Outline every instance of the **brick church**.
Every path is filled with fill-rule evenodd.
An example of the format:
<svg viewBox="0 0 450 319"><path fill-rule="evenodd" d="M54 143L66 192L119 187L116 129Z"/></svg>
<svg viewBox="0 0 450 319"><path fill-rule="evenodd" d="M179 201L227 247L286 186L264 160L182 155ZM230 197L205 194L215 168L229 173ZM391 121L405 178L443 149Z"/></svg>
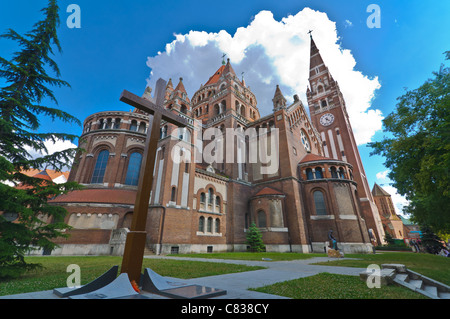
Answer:
<svg viewBox="0 0 450 319"><path fill-rule="evenodd" d="M332 77L311 37L309 85L307 92L309 115L303 102L295 94L293 103L289 106L279 87L274 88L273 113L261 117L257 105L257 99L243 79L237 77L229 60L221 65L190 99L181 78L175 87L171 79L166 85L164 107L187 120L189 125L181 130L169 123L162 123L155 165L153 183L147 221L147 251L160 254L198 252L243 251L247 249L246 234L252 222L261 230L266 251L295 252L323 252L331 230L343 252L372 252L372 244L383 243L384 230L366 178L346 109L344 98L337 83ZM66 223L72 226L70 239L58 239L59 248L52 254L122 254L126 236L130 227L149 120L148 115L136 109L129 111L106 111L93 114L85 119L79 146L87 151L76 156L68 179L85 185L84 189L57 197L51 201L68 209ZM276 160L270 152L273 169L268 169L267 162L258 157L256 161L250 160L256 151L251 146L253 138L263 140L268 148L276 146ZM210 149L214 155L232 156L233 160L221 161L194 160L194 154L201 149ZM224 133L230 128L238 132L255 132L255 135L237 133L233 136ZM142 97L152 99L151 89L147 88ZM204 134L212 130L216 133L208 140Z"/></svg>

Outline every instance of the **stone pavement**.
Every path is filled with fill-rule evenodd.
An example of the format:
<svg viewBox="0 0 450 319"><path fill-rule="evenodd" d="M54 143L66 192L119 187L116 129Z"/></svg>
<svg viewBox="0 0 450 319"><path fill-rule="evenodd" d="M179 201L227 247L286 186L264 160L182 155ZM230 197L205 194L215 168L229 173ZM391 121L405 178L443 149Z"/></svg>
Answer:
<svg viewBox="0 0 450 319"><path fill-rule="evenodd" d="M198 278L190 279L176 279L179 281L227 290L227 294L212 299L286 299L288 298L248 290L248 288L255 288L294 279L311 276L324 272L339 274L359 276L361 272L367 270L364 268L342 267L315 265L310 265L313 263L331 260L336 260L335 258L323 257L316 257L304 260L282 261L254 261L234 260L195 258L156 256L146 256L143 258L177 259L184 260L191 260L207 262L217 262L239 264L251 266L261 266L266 268L266 269ZM5 296L1 296L0 299L61 299L52 293L52 290L45 291ZM156 299L166 299L165 297L144 292L143 295Z"/></svg>

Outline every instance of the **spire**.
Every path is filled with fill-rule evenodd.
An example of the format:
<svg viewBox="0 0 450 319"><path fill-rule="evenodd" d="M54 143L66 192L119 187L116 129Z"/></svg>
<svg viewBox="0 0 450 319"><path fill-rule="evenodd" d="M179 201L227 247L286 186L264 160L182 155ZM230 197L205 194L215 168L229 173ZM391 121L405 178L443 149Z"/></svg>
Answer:
<svg viewBox="0 0 450 319"><path fill-rule="evenodd" d="M311 76L317 73L315 70L316 67L320 67L324 63L319 51L319 50L316 45L312 36L311 34L310 39L311 37L310 56L310 76Z"/></svg>
<svg viewBox="0 0 450 319"><path fill-rule="evenodd" d="M172 80L170 77L169 80L167 84L166 89L168 88L172 88L173 90L173 85Z"/></svg>
<svg viewBox="0 0 450 319"><path fill-rule="evenodd" d="M286 107L286 100L282 93L280 88L279 87L277 84L274 96L274 98L272 99L274 107L274 110L276 110L280 108Z"/></svg>
<svg viewBox="0 0 450 319"><path fill-rule="evenodd" d="M179 79L179 82L174 91L178 91L182 93L186 93L187 95L187 93L184 86L182 80L183 82L183 78L181 76Z"/></svg>

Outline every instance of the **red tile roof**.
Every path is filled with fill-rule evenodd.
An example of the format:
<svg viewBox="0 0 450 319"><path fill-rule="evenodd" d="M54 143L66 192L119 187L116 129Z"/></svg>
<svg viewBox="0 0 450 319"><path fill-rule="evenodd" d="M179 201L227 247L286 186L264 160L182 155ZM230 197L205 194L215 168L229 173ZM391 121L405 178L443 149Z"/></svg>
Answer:
<svg viewBox="0 0 450 319"><path fill-rule="evenodd" d="M218 82L222 74L225 74L230 73L235 76L236 75L234 70L231 65L228 58L228 60L227 63L222 65L210 78L205 84L205 86L207 85L214 84Z"/></svg>
<svg viewBox="0 0 450 319"><path fill-rule="evenodd" d="M300 162L301 163L316 161L330 160L334 160L332 158L328 158L323 156L318 155L309 153L304 157L303 158Z"/></svg>
<svg viewBox="0 0 450 319"><path fill-rule="evenodd" d="M136 190L112 189L90 189L86 189L73 191L67 194L59 196L49 202L58 203L80 202L87 203L102 203L121 204L125 204L134 205L135 201L136 194Z"/></svg>
<svg viewBox="0 0 450 319"><path fill-rule="evenodd" d="M254 196L271 195L285 195L285 194L278 191L274 189L269 187L266 187L262 189Z"/></svg>
<svg viewBox="0 0 450 319"><path fill-rule="evenodd" d="M222 65L215 73L215 74L211 76L207 82L206 81L205 86L208 85L212 84L217 83L219 79L225 68L225 65Z"/></svg>

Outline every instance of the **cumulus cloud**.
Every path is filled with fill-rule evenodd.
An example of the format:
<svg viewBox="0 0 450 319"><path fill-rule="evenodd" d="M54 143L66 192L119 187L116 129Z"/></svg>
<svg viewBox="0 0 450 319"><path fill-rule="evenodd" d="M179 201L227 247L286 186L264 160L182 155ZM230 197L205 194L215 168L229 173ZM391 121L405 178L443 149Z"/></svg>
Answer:
<svg viewBox="0 0 450 319"><path fill-rule="evenodd" d="M181 76L188 94L192 96L221 65L222 54L226 53L239 77L244 73L245 82L256 95L261 116L269 114L273 109L272 100L277 83L288 101L293 102L293 94L298 94L301 100L307 105L306 90L308 86L310 43L308 31L313 29L313 36L322 56L334 79L338 82L345 99L347 109L356 140L359 145L369 142L376 131L382 129L382 111L370 109L373 97L380 84L377 77L369 78L355 68L356 62L350 50L341 47L336 29L336 23L330 20L326 14L309 8L305 8L296 14L285 17L277 22L270 11L262 11L257 14L248 26L239 27L233 36L223 30L219 32L191 31L186 34L175 34L175 40L165 45L165 50L147 59L147 64L151 69L151 74L147 81L149 86L154 87L157 79L161 77L167 80L171 77L175 86Z"/></svg>
<svg viewBox="0 0 450 319"><path fill-rule="evenodd" d="M389 172L389 170L386 170L382 172L378 172L376 175L376 178L379 180L386 180L387 176L387 175Z"/></svg>
<svg viewBox="0 0 450 319"><path fill-rule="evenodd" d="M71 142L70 141L56 140L55 144L52 140L48 140L44 142L44 144L47 149L48 153L42 152L38 152L34 150L29 147L25 147L25 148L32 158L36 158L40 157L44 155L50 155L56 152L59 152L64 150L73 148L77 148L77 146ZM73 163L67 163L67 165L62 169L65 170L70 170L71 164Z"/></svg>

